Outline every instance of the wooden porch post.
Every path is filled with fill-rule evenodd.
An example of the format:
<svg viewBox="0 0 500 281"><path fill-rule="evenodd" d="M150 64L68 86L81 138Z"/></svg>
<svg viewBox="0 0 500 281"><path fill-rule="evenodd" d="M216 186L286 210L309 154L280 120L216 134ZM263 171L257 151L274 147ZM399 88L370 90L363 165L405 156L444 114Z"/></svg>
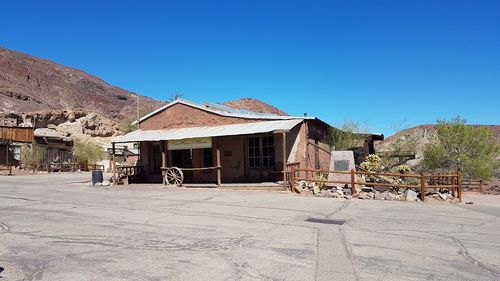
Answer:
<svg viewBox="0 0 500 281"><path fill-rule="evenodd" d="M425 174L422 172L420 175L420 198L423 203L425 199Z"/></svg>
<svg viewBox="0 0 500 281"><path fill-rule="evenodd" d="M350 172L351 182L351 196L355 194L356 194L356 189L355 187L356 183L355 170L353 169L352 168Z"/></svg>
<svg viewBox="0 0 500 281"><path fill-rule="evenodd" d="M458 173L458 184L457 191L459 198L460 202L462 202L462 175L459 171Z"/></svg>
<svg viewBox="0 0 500 281"><path fill-rule="evenodd" d="M221 185L221 164L220 160L221 160L220 154L220 150L218 144L217 143L216 154L217 174L217 187L220 187Z"/></svg>
<svg viewBox="0 0 500 281"><path fill-rule="evenodd" d="M9 169L9 173L8 174L9 176L12 175L12 167L9 160L10 160L9 157L9 143L7 140L6 147L6 164Z"/></svg>
<svg viewBox="0 0 500 281"><path fill-rule="evenodd" d="M5 164L8 165L9 163L9 143L7 140L6 145L6 160Z"/></svg>
<svg viewBox="0 0 500 281"><path fill-rule="evenodd" d="M284 186L288 185L287 184L287 180L286 167L287 163L286 150L286 132L284 132L282 133L283 143L283 154L282 158L283 162L283 176Z"/></svg>
<svg viewBox="0 0 500 281"><path fill-rule="evenodd" d="M115 144L113 141L112 146L112 162L113 180L113 185L116 186L117 184L117 180L116 175L117 177L116 170L116 166L115 149Z"/></svg>
<svg viewBox="0 0 500 281"><path fill-rule="evenodd" d="M161 146L162 169L162 178L163 186L165 186L165 174L166 170L165 170L167 165L166 162L166 141L161 141L160 148Z"/></svg>

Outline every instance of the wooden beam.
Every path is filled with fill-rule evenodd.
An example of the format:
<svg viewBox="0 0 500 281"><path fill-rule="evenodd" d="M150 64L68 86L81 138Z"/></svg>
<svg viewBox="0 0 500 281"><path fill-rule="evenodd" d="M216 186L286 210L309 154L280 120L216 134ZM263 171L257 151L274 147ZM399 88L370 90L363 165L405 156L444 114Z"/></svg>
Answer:
<svg viewBox="0 0 500 281"><path fill-rule="evenodd" d="M166 145L166 141L161 141L160 144L161 151L162 169L162 181L164 187L165 185L165 181L166 163Z"/></svg>
<svg viewBox="0 0 500 281"><path fill-rule="evenodd" d="M12 164L11 166L9 159L10 161L9 156L9 142L7 142L6 147L6 162L8 169L9 167L9 171L8 175L11 176L12 174Z"/></svg>
<svg viewBox="0 0 500 281"><path fill-rule="evenodd" d="M220 150L217 144L216 153L216 166L218 167L217 172L217 186L220 187L221 183L221 163Z"/></svg>
<svg viewBox="0 0 500 281"><path fill-rule="evenodd" d="M286 167L287 162L286 151L286 132L284 132L282 133L283 143L283 154L282 158L283 164L283 176L284 184L286 187L287 182Z"/></svg>
<svg viewBox="0 0 500 281"><path fill-rule="evenodd" d="M7 141L5 146L6 148L6 155L5 153L6 157L6 159L5 163L7 167L9 163L9 142Z"/></svg>
<svg viewBox="0 0 500 281"><path fill-rule="evenodd" d="M350 172L351 178L351 196L355 194L356 194L356 190L355 185L356 185L355 170L353 169L352 168Z"/></svg>
<svg viewBox="0 0 500 281"><path fill-rule="evenodd" d="M420 198L423 203L425 199L425 177L424 173L421 173L420 176Z"/></svg>
<svg viewBox="0 0 500 281"><path fill-rule="evenodd" d="M459 171L458 173L458 184L457 191L459 198L460 202L462 202L462 175Z"/></svg>
<svg viewBox="0 0 500 281"><path fill-rule="evenodd" d="M113 180L113 185L116 186L118 181L117 179L116 166L115 149L115 143L112 143L112 162Z"/></svg>
<svg viewBox="0 0 500 281"><path fill-rule="evenodd" d="M326 153L330 155L331 155L331 152L325 149L320 147L320 146L310 142L307 143L307 144L317 148L320 150L321 150Z"/></svg>

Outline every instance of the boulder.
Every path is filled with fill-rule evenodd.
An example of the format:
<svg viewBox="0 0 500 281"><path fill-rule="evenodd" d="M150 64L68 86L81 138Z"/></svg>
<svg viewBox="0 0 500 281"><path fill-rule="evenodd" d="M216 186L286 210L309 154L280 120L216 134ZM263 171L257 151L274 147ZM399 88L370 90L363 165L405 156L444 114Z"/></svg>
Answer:
<svg viewBox="0 0 500 281"><path fill-rule="evenodd" d="M373 188L371 187L370 187L365 186L361 188L361 191L366 192L374 192Z"/></svg>
<svg viewBox="0 0 500 281"><path fill-rule="evenodd" d="M373 193L370 193L361 191L358 196L359 199L363 199L365 200L374 198L372 197L373 195Z"/></svg>
<svg viewBox="0 0 500 281"><path fill-rule="evenodd" d="M307 188L303 189L300 193L300 195L306 196L310 196L313 195L312 191Z"/></svg>
<svg viewBox="0 0 500 281"><path fill-rule="evenodd" d="M321 191L318 185L314 184L313 187L313 194L317 194L321 192Z"/></svg>
<svg viewBox="0 0 500 281"><path fill-rule="evenodd" d="M103 187L110 186L110 184L111 184L109 180L104 180L102 183L102 185Z"/></svg>
<svg viewBox="0 0 500 281"><path fill-rule="evenodd" d="M385 200L383 193L377 192L375 192L374 195L374 199L377 200Z"/></svg>
<svg viewBox="0 0 500 281"><path fill-rule="evenodd" d="M399 200L399 196L389 192L385 193L384 191L385 195L384 193L384 200Z"/></svg>
<svg viewBox="0 0 500 281"><path fill-rule="evenodd" d="M446 201L448 198L445 194L441 193L438 193L438 196L444 201Z"/></svg>
<svg viewBox="0 0 500 281"><path fill-rule="evenodd" d="M300 186L300 182L299 184L295 184L294 187L294 191L300 194L301 193L303 189L301 185Z"/></svg>
<svg viewBox="0 0 500 281"><path fill-rule="evenodd" d="M404 194L405 196L405 200L408 201L417 201L418 197L416 192L410 189L407 189Z"/></svg>

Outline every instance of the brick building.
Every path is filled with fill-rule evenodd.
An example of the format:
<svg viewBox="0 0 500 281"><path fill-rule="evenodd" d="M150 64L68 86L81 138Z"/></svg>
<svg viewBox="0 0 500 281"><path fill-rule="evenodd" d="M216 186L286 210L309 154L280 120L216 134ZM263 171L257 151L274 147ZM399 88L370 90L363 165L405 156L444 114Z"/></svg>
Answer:
<svg viewBox="0 0 500 281"><path fill-rule="evenodd" d="M179 99L168 104L143 117L138 121L140 129L114 139L112 144L138 142L141 168L141 181L161 183L167 167L179 167L184 173L184 181L188 183L213 183L217 181L224 183L239 183L281 181L285 179L287 166L293 165L305 168L328 169L330 160L330 147L326 142L331 126L317 118L304 116L283 116L253 112L210 103L199 104Z"/></svg>

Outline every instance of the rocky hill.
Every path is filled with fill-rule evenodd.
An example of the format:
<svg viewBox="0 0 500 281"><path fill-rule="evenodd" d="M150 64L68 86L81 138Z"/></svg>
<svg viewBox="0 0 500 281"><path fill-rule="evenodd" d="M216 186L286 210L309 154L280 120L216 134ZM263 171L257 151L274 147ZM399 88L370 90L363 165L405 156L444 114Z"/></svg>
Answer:
<svg viewBox="0 0 500 281"><path fill-rule="evenodd" d="M87 112L91 112L103 117L108 118L116 122L121 122L135 115L137 94L110 85L104 81L83 71L61 65L51 61L35 57L0 47L0 112L13 113L49 111L63 114L64 110L71 109L81 109ZM147 112L155 109L165 103L140 95L140 112Z"/></svg>
<svg viewBox="0 0 500 281"><path fill-rule="evenodd" d="M288 114L273 106L256 99L252 98L244 98L240 99L226 102L223 103L223 105L242 110L247 110L255 112L265 113L269 113L278 115L283 116L288 116Z"/></svg>
<svg viewBox="0 0 500 281"><path fill-rule="evenodd" d="M376 151L379 153L391 152L396 151L402 155L415 153L416 159L406 162L411 166L418 164L423 157L423 151L426 145L436 133L435 126L427 124L425 125L421 125L400 131L393 135L386 138L384 141L376 143ZM476 127L483 127L489 129L498 143L500 144L500 125L472 125Z"/></svg>

